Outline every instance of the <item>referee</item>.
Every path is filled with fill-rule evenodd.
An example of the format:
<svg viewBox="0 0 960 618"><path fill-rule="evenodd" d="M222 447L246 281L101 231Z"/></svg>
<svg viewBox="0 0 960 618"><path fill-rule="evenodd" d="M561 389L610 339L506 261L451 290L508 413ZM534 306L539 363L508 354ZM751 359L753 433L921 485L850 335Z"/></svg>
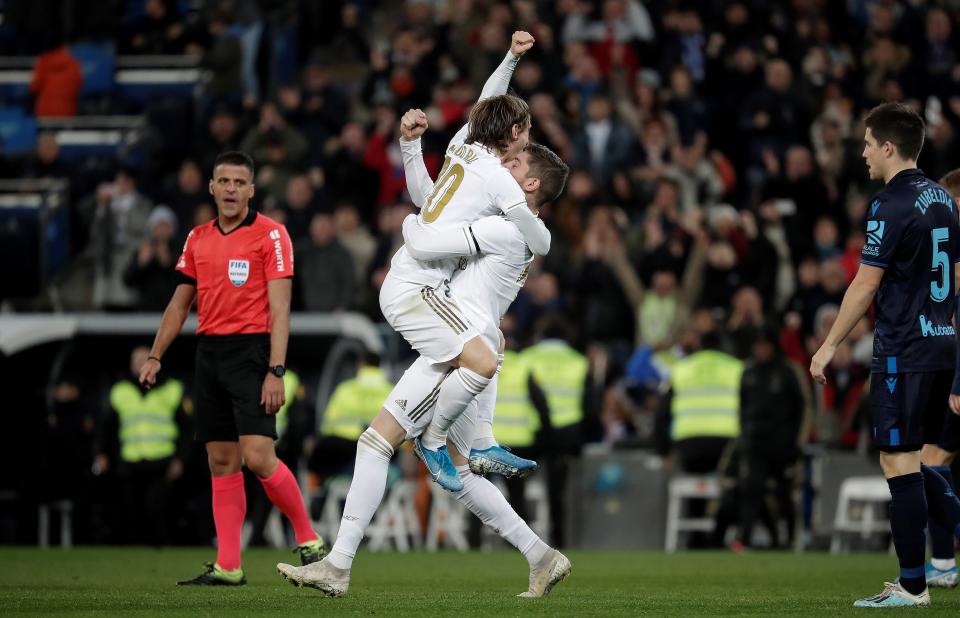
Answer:
<svg viewBox="0 0 960 618"><path fill-rule="evenodd" d="M217 206L217 219L192 229L176 266L179 283L164 313L149 358L141 369L139 380L146 389L155 384L162 357L181 329L196 296L198 317L195 390L197 438L205 442L212 479L213 513L218 540L216 561L196 578L179 581L177 585L241 585L246 582L241 566L241 534L246 508L242 462L259 478L269 498L293 524L303 565L320 560L327 551L322 540L311 527L297 482L287 466L275 456L276 414L284 402L284 365L288 341L293 267L292 244L285 228L248 207L254 192L254 162L244 152L227 152L216 157L209 189Z"/></svg>

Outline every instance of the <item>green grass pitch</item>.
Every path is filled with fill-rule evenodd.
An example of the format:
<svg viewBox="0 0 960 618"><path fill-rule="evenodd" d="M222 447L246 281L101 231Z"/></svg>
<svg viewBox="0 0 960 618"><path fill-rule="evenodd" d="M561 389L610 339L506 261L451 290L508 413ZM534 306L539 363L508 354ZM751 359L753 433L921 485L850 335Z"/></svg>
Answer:
<svg viewBox="0 0 960 618"><path fill-rule="evenodd" d="M200 549L81 548L68 551L25 548L0 548L0 615L35 615L55 613L130 616L264 615L411 616L506 616L767 615L830 615L865 612L851 608L854 599L879 592L883 581L896 576L896 558L883 554L859 554L835 557L823 554L751 553L685 553L570 551L574 572L545 599L519 599L514 596L527 588L526 562L516 552L360 553L354 565L350 594L343 599L327 599L311 589L298 589L283 581L274 569L278 561L295 562L293 553L254 549L244 553L248 585L241 588L176 588L175 579L199 574L204 560L213 559L213 551ZM960 616L960 590L933 589L931 613Z"/></svg>

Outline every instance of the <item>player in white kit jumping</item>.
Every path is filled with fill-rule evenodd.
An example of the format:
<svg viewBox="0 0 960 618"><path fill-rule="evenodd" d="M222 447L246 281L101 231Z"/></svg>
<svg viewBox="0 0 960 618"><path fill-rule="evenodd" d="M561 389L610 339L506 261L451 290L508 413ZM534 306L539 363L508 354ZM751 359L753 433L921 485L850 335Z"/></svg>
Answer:
<svg viewBox="0 0 960 618"><path fill-rule="evenodd" d="M467 240L461 228L487 215L503 214L516 225L533 254L544 255L549 250L550 234L543 224L527 207L525 193L501 162L514 160L527 144L530 125L529 109L520 98L504 95L517 60L534 42L528 33L515 32L510 52L485 85L479 101L471 111L469 121L450 141L441 173L429 192L417 185L418 178L408 188L411 193L426 196L413 226L426 235L458 235ZM433 363L444 363L452 369L451 377L438 385L436 396L438 414L434 415L426 431L416 439L415 450L435 480L449 492L463 489L446 447L448 429L493 378L497 365L497 347L485 341L463 311L449 284L460 262L457 258L428 261L416 260L404 246L395 254L380 293L380 306L388 323L421 355Z"/></svg>
<svg viewBox="0 0 960 618"><path fill-rule="evenodd" d="M431 414L441 386L451 370L421 358L404 376L378 417L358 445L357 467L337 541L331 558L308 570L288 565L277 565L280 572L296 584L314 586L330 596L344 595L349 584L349 569L363 533L383 495L387 466L394 447L423 430L425 421ZM495 325L521 286L526 269L532 259L516 226L497 216L477 222L475 233L467 226L455 234L427 235L416 245L419 257L432 258L431 251L445 251L447 256L470 255L483 250L490 255L480 260L473 260L464 272L455 277L451 286L475 290L483 284L490 294L464 295L464 305L474 321L484 325L484 334L490 347L498 347L499 334ZM531 567L530 587L522 596L543 596L570 571L568 559L544 544L514 512L498 490L487 480L469 473L466 463L473 439L473 418L473 413L456 421L451 431L459 466L457 472L466 486L456 494L458 499L524 553ZM550 155L541 162L554 173L541 172L550 177L556 189L552 198L561 190L567 173L566 166L550 151L539 146L537 155ZM536 204L540 181L531 181L525 173L530 166L531 153L523 153L518 161L512 162L531 204ZM499 267L485 270L477 266L495 259L500 259ZM491 419L495 392L483 403ZM449 248L444 242L455 235L462 241ZM428 191L410 193L420 204ZM432 184L424 168L422 180L425 185ZM367 464L361 479L361 464ZM408 178L416 177L407 168Z"/></svg>

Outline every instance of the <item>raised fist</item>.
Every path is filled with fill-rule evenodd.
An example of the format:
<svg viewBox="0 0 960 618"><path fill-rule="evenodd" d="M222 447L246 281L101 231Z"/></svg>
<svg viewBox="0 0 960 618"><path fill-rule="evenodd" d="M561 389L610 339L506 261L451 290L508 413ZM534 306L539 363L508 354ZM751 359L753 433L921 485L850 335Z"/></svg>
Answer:
<svg viewBox="0 0 960 618"><path fill-rule="evenodd" d="M521 56L532 47L535 41L534 37L527 32L523 31L515 31L512 36L511 47L510 51L514 56L519 57Z"/></svg>
<svg viewBox="0 0 960 618"><path fill-rule="evenodd" d="M420 137L428 128L428 122L425 113L419 109L410 109L401 117L401 136L404 141L412 141Z"/></svg>

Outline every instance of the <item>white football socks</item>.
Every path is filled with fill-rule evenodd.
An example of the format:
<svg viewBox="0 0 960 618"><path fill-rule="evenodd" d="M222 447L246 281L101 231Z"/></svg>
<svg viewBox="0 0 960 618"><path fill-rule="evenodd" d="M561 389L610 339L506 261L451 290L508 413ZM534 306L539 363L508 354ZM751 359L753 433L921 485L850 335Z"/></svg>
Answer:
<svg viewBox="0 0 960 618"><path fill-rule="evenodd" d="M329 562L334 566L341 569L350 569L357 550L363 538L365 530L383 499L390 461L395 449L374 428L367 428L358 440L354 475L347 495L342 518L336 541L328 557Z"/></svg>
<svg viewBox="0 0 960 618"><path fill-rule="evenodd" d="M439 392L434 415L429 426L423 435L423 445L430 450L436 450L440 447L446 445L448 431L453 422L463 413L471 401L489 385L491 379L465 368L459 368L443 382Z"/></svg>
<svg viewBox="0 0 960 618"><path fill-rule="evenodd" d="M545 554L550 549L516 513L501 492L487 479L470 472L468 466L457 466L458 475L464 484L464 489L454 494L458 501L462 504L522 553L532 568Z"/></svg>
<svg viewBox="0 0 960 618"><path fill-rule="evenodd" d="M493 433L494 411L496 403L499 375L499 370L488 386L476 399L478 408L472 447L478 450L484 450L498 445Z"/></svg>

